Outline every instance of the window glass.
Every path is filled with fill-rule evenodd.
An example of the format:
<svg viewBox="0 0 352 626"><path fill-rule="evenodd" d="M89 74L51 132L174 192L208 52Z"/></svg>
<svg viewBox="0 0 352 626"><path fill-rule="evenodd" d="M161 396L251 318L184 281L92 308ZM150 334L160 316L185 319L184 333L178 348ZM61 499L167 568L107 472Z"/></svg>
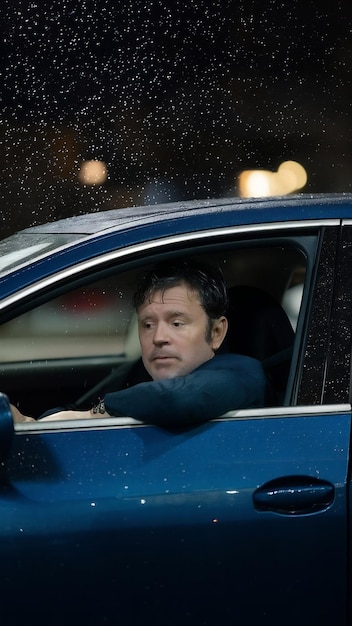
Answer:
<svg viewBox="0 0 352 626"><path fill-rule="evenodd" d="M66 357L86 357L100 355L123 354L126 350L126 344L132 325L131 286L127 276L110 277L67 293L20 316L0 327L2 361L14 361L61 358Z"/></svg>
<svg viewBox="0 0 352 626"><path fill-rule="evenodd" d="M131 301L136 281L136 271L107 276L103 279L83 286L59 296L50 301L23 314L0 327L1 355L1 362L11 362L80 357L119 355L132 358L139 354L136 320ZM229 288L244 285L258 287L271 295L286 311L295 330L300 307L305 269L305 260L302 253L291 246L276 246L274 247L249 247L205 256L203 260L217 263L222 269Z"/></svg>
<svg viewBox="0 0 352 626"><path fill-rule="evenodd" d="M99 278L59 293L57 284L53 285L56 296L37 306L32 301L32 309L0 326L1 355L0 368L1 389L25 415L40 416L50 407L73 407L81 410L89 408L109 391L116 391L149 379L139 358L141 353L138 337L137 318L131 302L139 274L148 271L151 265L141 264L139 268L127 271L108 269L104 278L100 269ZM272 239L262 243L239 242L237 246L217 247L195 256L201 260L221 266L229 289L230 301L228 313L229 330L219 351L243 354L261 360L271 381L273 393L267 405L278 406L286 404L294 369L291 365L296 328L298 334L303 288L307 267L305 255L294 241L281 239L279 243Z"/></svg>

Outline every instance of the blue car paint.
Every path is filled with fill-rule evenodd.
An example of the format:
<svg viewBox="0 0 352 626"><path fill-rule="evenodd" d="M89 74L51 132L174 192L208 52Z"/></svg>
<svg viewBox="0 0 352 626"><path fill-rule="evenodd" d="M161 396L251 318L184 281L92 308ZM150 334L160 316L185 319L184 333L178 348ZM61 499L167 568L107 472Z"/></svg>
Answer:
<svg viewBox="0 0 352 626"><path fill-rule="evenodd" d="M3 298L12 293L58 271L66 269L82 261L133 245L164 238L173 235L204 231L211 229L242 225L252 225L264 223L333 219L352 218L351 198L343 196L339 199L325 203L322 199L309 202L299 198L279 202L258 201L244 204L239 203L217 204L203 208L197 203L184 204L184 208L180 210L178 205L169 207L167 211L160 209L159 213L153 208L152 217L144 207L138 210L139 219L134 214L135 209L123 212L119 220L119 211L113 211L114 218L105 225L102 217L101 229L95 236L90 221L97 227L97 214L85 216L83 222L87 222L87 227L82 231L87 231L80 240L74 242L71 248L51 252L41 260L29 264L0 279L0 287ZM45 225L27 229L27 238L32 234L55 234L55 225L49 229ZM75 224L78 218L64 219L64 230L70 231L70 220ZM56 230L60 233L58 225ZM114 230L111 224L115 224Z"/></svg>
<svg viewBox="0 0 352 626"><path fill-rule="evenodd" d="M28 563L40 582L42 602L51 597L53 580L57 592L63 594L75 584L79 595L83 592L74 576L85 567L103 567L103 572L90 571L89 580L98 584L99 575L104 582L111 623L135 624L139 606L144 606L145 623L186 623L225 624L247 615L250 623L278 624L284 614L285 624L344 623L346 596L345 580L347 551L346 520L347 497L345 487L348 469L349 413L342 415L308 416L265 419L228 419L212 422L191 430L173 432L148 426L17 436L6 468L11 480L11 493L0 501L2 561L2 577L6 549L14 560L24 560L18 581L33 590ZM335 499L323 512L285 515L274 512L258 512L253 505L252 493L261 484L280 476L327 478L334 486ZM91 623L106 623L91 605L81 606L81 615ZM209 576L213 582L214 599L201 603L202 588L209 594ZM306 602L307 588L313 596L320 594L325 602ZM57 606L54 612L64 620L66 608ZM192 593L185 595L186 585L192 585ZM44 566L52 574L45 578ZM158 606L158 617L154 614L153 605ZM41 555L42 562L36 562L36 553ZM304 620L301 603L305 605Z"/></svg>
<svg viewBox="0 0 352 626"><path fill-rule="evenodd" d="M220 626L240 625L301 626L347 626L349 551L349 457L351 412L306 414L302 407L302 414L215 420L198 428L175 432L150 426L107 427L46 432L17 432L1 468L0 527L0 617L2 626L33 623L37 626L115 625ZM239 209L233 212L233 201L198 204L189 213L186 207L161 211L158 219L136 214L129 227L124 221L131 212L123 212L119 230L114 234L111 222L104 222L108 230L99 234L87 228L87 238L65 250L50 253L48 257L10 273L0 281L2 297L55 272L112 250L176 234L243 224L255 224L304 220L338 220L352 217L350 197L335 200L300 198L239 204ZM313 486L331 485L333 497L323 508L316 508L306 491L307 480ZM256 505L255 493L269 483L274 507L263 511ZM275 484L278 491L284 488L297 500L297 507L275 508ZM77 231L99 217L75 221ZM71 221L47 229L67 229ZM33 233L46 230L39 226ZM9 434L7 417L4 423Z"/></svg>

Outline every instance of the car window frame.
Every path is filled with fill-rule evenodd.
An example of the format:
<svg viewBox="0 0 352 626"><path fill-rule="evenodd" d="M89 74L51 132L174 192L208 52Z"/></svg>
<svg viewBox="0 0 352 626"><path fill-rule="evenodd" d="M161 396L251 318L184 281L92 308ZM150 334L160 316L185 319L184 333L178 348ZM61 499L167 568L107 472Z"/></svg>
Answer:
<svg viewBox="0 0 352 626"><path fill-rule="evenodd" d="M296 405L325 405L351 403L351 374L352 318L352 228L344 228L342 224L330 229L324 227L320 244L319 263L316 268L315 284L310 297L310 318L305 330L305 337L302 346L302 356L300 366L300 373L294 393Z"/></svg>
<svg viewBox="0 0 352 626"><path fill-rule="evenodd" d="M301 237L308 233L314 232L324 240L325 233L330 232L331 228L336 229L336 220L316 220L308 222L255 225L248 227L239 227L214 229L206 233L206 238L202 242L204 246L209 245L215 246L215 241L219 240L219 246L223 246L225 239L231 237L232 242L237 245L240 239L245 243L253 242L255 235L262 237L264 232L265 240L272 240L284 237L283 233L289 233L289 239L294 239L293 233L297 233L297 237ZM133 267L138 263L138 259L132 258L136 252L136 245L130 248L116 251L102 256L99 264L95 258L79 264L82 274L74 272L73 285L70 281L70 290L75 283L80 284L87 274L86 267L92 264L95 268L94 281L111 268L112 261L125 260L124 267ZM160 254L165 255L165 249L168 248L173 253L180 250L184 251L187 243L192 248L190 244L197 243L197 253L200 248L202 233L193 233L178 237L172 237L155 241L150 252L148 243L147 249L150 254L148 261L153 262ZM296 339L294 356L292 362L290 387L299 390L304 370L303 361L307 356L307 349L302 350L301 341ZM67 283L67 272L65 269L61 275L58 288L58 274L51 276L52 281L44 280L44 290L40 293L40 281L34 285L34 290L40 298L47 294L47 289L50 283L56 284L55 290L64 288ZM303 403L290 390L282 408L282 412L284 416L287 406L313 406L316 402ZM304 316L308 316L311 303L311 298L306 295L304 307ZM12 296L9 303L9 310L13 309L14 303ZM28 296L28 289L24 294L24 307ZM324 246L320 245L318 257L320 262L320 255ZM140 256L141 245L137 245L138 252L136 256ZM310 289L306 289L307 294L314 286L310 285ZM306 333L305 340L306 344L309 333ZM347 406L344 401L343 406Z"/></svg>
<svg viewBox="0 0 352 626"><path fill-rule="evenodd" d="M257 253L261 249L265 251L281 247L287 250L291 247L302 253L302 259L306 256L307 266L305 270L307 275L311 274L310 267L316 244L316 235L308 235L274 237L270 236L263 239L259 238L250 239L246 237L241 241L235 241L231 240L217 244L208 243L205 247L201 246L196 249L191 249L186 252L182 251L182 255L189 253L207 257L209 255L230 256L243 249L249 252L254 249ZM51 293L41 303L41 295L37 303L32 299L28 310L17 314L13 319L53 302L57 299L61 299L72 295L77 290L77 298L81 297L80 292L87 291L88 296L91 292L93 300L98 291L103 288L105 293L112 293L107 286L109 281L116 283L112 289L117 289L118 277L132 270L126 268L120 269L113 266L106 269L102 268L97 275L90 276L88 281L85 276L80 279L79 277L68 287L57 285ZM73 354L56 357L59 363L63 357L67 362L72 363L85 356L90 359L109 358L113 361L114 357L108 352L100 354L93 352L87 355ZM124 322L127 331L124 336L127 343L133 321L133 314L132 307L127 298L124 305L129 311L130 319ZM54 363L55 357L45 355L38 358L31 358L31 362L49 361ZM68 321L67 325L69 337L73 336ZM38 336L38 332L28 337L34 340ZM10 359L4 362L10 364L17 361ZM78 337L84 336L84 332L77 332ZM94 308L91 308L92 314L96 314ZM152 264L159 258L155 256ZM49 330L48 339L52 336ZM131 356L136 354L135 348ZM309 281L305 278L304 285ZM122 285L126 286L125 278ZM57 288L59 293L54 293ZM102 284L105 279L106 285ZM122 292L125 287L121 287ZM6 323L11 320L1 322ZM54 333L56 337L56 328Z"/></svg>

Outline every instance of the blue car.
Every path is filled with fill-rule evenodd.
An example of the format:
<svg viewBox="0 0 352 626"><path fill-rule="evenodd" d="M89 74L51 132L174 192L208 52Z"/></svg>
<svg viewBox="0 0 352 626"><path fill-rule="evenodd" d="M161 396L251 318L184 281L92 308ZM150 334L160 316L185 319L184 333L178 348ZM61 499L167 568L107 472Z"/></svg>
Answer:
<svg viewBox="0 0 352 626"><path fill-rule="evenodd" d="M351 623L350 437L351 431L352 233L352 195L303 195L270 199L242 200L229 198L99 212L29 228L0 242L0 465L0 626L30 624L50 626L228 626L232 625L309 626L345 626ZM164 428L125 417L13 423L9 402L35 418L54 406L89 408L109 390L121 389L143 380L135 314L130 301L138 276L159 260L191 256L221 266L230 293L228 351L251 356L261 361L274 392L262 408L236 410L201 424L176 427L168 421L168 406L164 406Z"/></svg>

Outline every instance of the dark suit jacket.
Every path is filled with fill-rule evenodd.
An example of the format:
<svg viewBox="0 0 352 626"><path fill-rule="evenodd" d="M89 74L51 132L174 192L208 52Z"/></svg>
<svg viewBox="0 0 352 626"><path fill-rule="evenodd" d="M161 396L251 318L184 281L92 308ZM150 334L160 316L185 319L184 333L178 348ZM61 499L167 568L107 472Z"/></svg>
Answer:
<svg viewBox="0 0 352 626"><path fill-rule="evenodd" d="M129 416L145 422L162 426L173 426L200 423L221 415L227 411L245 408L265 406L266 378L260 363L254 359L246 356L234 354L222 354L215 357L204 363L188 375L175 378L141 383L127 389L105 394L105 406L108 413L114 416Z"/></svg>

